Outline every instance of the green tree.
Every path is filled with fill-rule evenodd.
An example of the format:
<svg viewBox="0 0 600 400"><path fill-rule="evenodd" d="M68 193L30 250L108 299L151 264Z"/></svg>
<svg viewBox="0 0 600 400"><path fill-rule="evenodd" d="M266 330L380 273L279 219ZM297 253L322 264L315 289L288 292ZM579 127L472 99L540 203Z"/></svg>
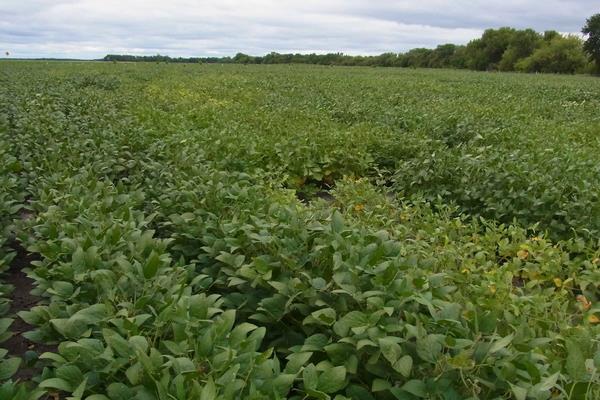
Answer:
<svg viewBox="0 0 600 400"><path fill-rule="evenodd" d="M388 52L375 57L375 61L376 65L380 66L389 67L395 66L397 63L398 54L394 53Z"/></svg>
<svg viewBox="0 0 600 400"><path fill-rule="evenodd" d="M586 35L587 39L584 43L583 48L590 56L595 63L597 72L600 72L600 13L594 15L588 19L587 18L586 25L582 28L582 33Z"/></svg>
<svg viewBox="0 0 600 400"><path fill-rule="evenodd" d="M515 68L515 64L522 59L529 57L539 45L542 40L542 36L530 28L525 30L521 30L514 32L509 45L503 54L498 67L501 71L513 71Z"/></svg>
<svg viewBox="0 0 600 400"><path fill-rule="evenodd" d="M427 68L429 66L430 58L433 52L433 50L425 48L415 48L402 55L399 65L403 67L423 68Z"/></svg>
<svg viewBox="0 0 600 400"><path fill-rule="evenodd" d="M583 44L582 40L575 36L555 36L550 42L544 41L544 44L533 52L531 56L521 60L515 66L517 70L524 72L561 73L565 73L570 74L584 71L588 62L583 51Z"/></svg>
<svg viewBox="0 0 600 400"><path fill-rule="evenodd" d="M453 44L445 44L437 46L433 51L430 56L429 63L429 67L434 68L446 68L453 67L454 56L456 52L457 46Z"/></svg>
<svg viewBox="0 0 600 400"><path fill-rule="evenodd" d="M549 30L545 31L543 36L543 40L549 42L553 39L558 36L560 36L560 33L555 30Z"/></svg>
<svg viewBox="0 0 600 400"><path fill-rule="evenodd" d="M235 63L245 64L254 63L255 61L255 57L250 56L240 52L241 53L238 53L234 56L233 61Z"/></svg>
<svg viewBox="0 0 600 400"><path fill-rule="evenodd" d="M498 66L505 52L511 43L515 34L516 30L508 27L504 27L497 29L487 29L484 33L481 38L472 41L467 45L466 54L466 65L468 69L483 70L493 70L498 69Z"/></svg>

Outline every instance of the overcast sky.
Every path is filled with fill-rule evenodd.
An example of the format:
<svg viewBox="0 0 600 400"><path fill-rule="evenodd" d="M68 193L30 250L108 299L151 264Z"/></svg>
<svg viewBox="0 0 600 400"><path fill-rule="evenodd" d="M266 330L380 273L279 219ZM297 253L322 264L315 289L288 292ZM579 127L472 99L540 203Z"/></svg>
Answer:
<svg viewBox="0 0 600 400"><path fill-rule="evenodd" d="M432 47L444 43L465 43L481 34L485 28L507 26L578 33L586 18L600 11L600 0L422 0L400 1L366 0L0 0L0 52L9 51L13 57L53 57L98 58L108 53L163 54L174 56L211 56L232 55L239 51L259 56L271 51L286 52L327 52L340 51L351 54L377 54L388 51L403 51L417 47Z"/></svg>

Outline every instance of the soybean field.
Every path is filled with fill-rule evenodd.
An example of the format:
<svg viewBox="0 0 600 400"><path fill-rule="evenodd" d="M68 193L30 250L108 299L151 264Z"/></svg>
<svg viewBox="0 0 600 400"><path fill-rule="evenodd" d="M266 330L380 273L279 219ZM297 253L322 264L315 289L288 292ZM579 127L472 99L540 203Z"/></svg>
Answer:
<svg viewBox="0 0 600 400"><path fill-rule="evenodd" d="M246 65L80 62L1 61L0 78L0 399L142 400L281 399L449 400L476 399L600 399L600 79L592 77L440 70L294 65Z"/></svg>

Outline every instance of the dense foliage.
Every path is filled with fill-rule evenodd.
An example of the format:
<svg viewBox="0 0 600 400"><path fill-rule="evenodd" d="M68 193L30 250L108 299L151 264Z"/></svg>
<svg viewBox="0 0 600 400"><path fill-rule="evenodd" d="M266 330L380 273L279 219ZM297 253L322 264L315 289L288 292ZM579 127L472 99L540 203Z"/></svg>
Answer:
<svg viewBox="0 0 600 400"><path fill-rule="evenodd" d="M591 57L595 63L596 72L600 73L600 13L594 15L587 20L585 25L582 30L582 33L587 36L587 38L584 44L584 49Z"/></svg>
<svg viewBox="0 0 600 400"><path fill-rule="evenodd" d="M0 77L0 204L4 228L2 265L10 264L12 236L39 258L28 271L44 301L18 315L36 328L25 335L33 341L58 344L57 350L28 357L41 369L34 381L17 384L10 379L20 361L0 357L0 398L33 399L60 392L72 399L420 399L597 399L600 395L600 248L595 241L600 230L599 114L600 83L592 78L420 70L270 66L3 62ZM9 318L0 323L9 330Z"/></svg>
<svg viewBox="0 0 600 400"><path fill-rule="evenodd" d="M233 57L181 58L162 56L106 55L103 61L148 62L164 62L260 64L305 64L355 66L406 67L419 68L455 68L459 69L559 73L568 74L593 72L593 67L585 53L595 54L593 50L597 36L593 27L594 20L590 19L590 30L583 31L591 35L585 45L581 39L575 36L564 36L555 31L547 31L541 34L530 29L518 30L511 28L487 29L481 38L473 40L465 46L450 44L439 45L435 49L417 48L404 53L386 53L376 56L353 56L340 53L318 54L282 54L274 52L263 56L255 56L239 53Z"/></svg>

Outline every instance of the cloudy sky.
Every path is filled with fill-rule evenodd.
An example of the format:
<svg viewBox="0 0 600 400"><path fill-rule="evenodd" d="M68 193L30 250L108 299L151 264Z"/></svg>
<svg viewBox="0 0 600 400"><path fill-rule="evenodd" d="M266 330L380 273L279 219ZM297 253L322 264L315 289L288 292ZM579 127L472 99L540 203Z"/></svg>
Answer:
<svg viewBox="0 0 600 400"><path fill-rule="evenodd" d="M531 27L540 31L549 29L577 33L587 17L600 11L600 0L413 0L409 1L377 0L0 0L0 52L9 51L13 57L53 57L98 58L108 53L163 54L174 56L191 56L232 55L239 51L259 56L271 51L286 52L320 52L341 51L351 54L377 54L387 51L403 51L416 47L433 47L442 43L465 43L481 34L484 28L506 26L522 28Z"/></svg>

